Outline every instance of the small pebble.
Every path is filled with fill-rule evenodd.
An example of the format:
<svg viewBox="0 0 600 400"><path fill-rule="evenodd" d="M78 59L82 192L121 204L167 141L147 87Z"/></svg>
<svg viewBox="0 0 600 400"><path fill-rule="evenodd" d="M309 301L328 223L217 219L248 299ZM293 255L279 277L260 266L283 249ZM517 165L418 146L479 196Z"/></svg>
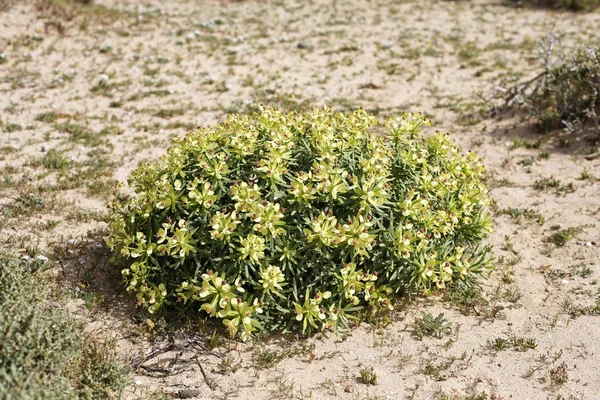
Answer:
<svg viewBox="0 0 600 400"><path fill-rule="evenodd" d="M98 83L104 85L106 85L110 79L110 77L106 74L101 74L98 78Z"/></svg>
<svg viewBox="0 0 600 400"><path fill-rule="evenodd" d="M297 48L302 49L312 49L314 46L308 43L304 42L300 42L297 44Z"/></svg>

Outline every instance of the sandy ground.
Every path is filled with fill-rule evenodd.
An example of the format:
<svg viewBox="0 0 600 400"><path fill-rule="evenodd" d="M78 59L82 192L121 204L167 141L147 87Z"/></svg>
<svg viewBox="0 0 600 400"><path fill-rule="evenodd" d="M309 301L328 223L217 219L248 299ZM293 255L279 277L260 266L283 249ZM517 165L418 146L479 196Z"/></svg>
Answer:
<svg viewBox="0 0 600 400"><path fill-rule="evenodd" d="M199 125L215 124L230 112L251 112L261 103L296 110L327 104L345 112L361 106L384 118L408 111L422 111L432 118L435 128L450 132L465 149L475 150L486 164L496 230L489 241L498 257L497 267L472 307L460 307L448 299L415 299L399 305L388 326L364 325L346 335L311 338L270 337L243 344L223 340L210 352L204 351L208 328L175 335L171 350L143 364L133 375L126 398L145 398L334 399L600 399L600 310L598 305L600 266L600 161L591 145L541 135L517 116L483 119L493 87L535 75L541 67L538 43L552 31L561 37L564 52L581 42L599 42L600 13L578 14L511 8L493 1L262 1L96 1L101 7L66 15L55 9L40 9L23 0L0 14L0 246L28 256L48 256L55 262L67 305L88 323L87 332L115 337L125 360L169 345L160 333L151 333L109 272L108 256L101 242L104 216L113 190L141 160L151 160L164 152L171 138ZM453 330L440 337L415 338L414 324L421 312L444 313ZM377 383L369 386L361 378L361 370L376 374ZM562 247L556 244L556 233L572 233Z"/></svg>

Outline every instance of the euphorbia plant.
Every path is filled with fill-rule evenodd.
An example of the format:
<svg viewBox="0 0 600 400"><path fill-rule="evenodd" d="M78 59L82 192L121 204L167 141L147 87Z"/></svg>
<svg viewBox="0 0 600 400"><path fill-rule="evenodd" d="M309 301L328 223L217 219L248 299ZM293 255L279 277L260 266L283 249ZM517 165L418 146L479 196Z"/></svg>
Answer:
<svg viewBox="0 0 600 400"><path fill-rule="evenodd" d="M489 249L480 245L492 226L484 208L489 200L480 178L484 170L474 153L461 154L446 134L423 135L420 130L430 122L418 114L408 114L386 122L386 134L374 134L371 129L379 122L362 109L348 115L325 108L306 113L285 113L266 108L251 116L231 116L223 124L194 131L176 140L161 161L141 165L129 178L136 195L114 201L108 243L125 266L122 270L129 291L137 292L138 303L152 313L189 308L207 316L222 319L233 335L241 331L244 339L257 329L300 328L304 333L347 326L348 320L391 309L393 297L408 287L430 294L458 281L473 282L489 264Z"/></svg>

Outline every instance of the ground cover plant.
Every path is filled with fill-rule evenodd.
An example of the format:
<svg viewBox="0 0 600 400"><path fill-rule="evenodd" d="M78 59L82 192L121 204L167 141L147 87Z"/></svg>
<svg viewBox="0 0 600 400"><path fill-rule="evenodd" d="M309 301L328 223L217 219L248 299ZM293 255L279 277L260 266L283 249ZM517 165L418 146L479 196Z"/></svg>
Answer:
<svg viewBox="0 0 600 400"><path fill-rule="evenodd" d="M94 399L117 398L124 389L127 377L126 369L118 360L109 344L97 342L83 337L80 325L64 311L54 305L43 274L44 261L28 259L19 259L0 253L0 399L68 399L79 398Z"/></svg>
<svg viewBox="0 0 600 400"><path fill-rule="evenodd" d="M222 319L232 335L240 331L243 339L262 326L268 329L300 327L304 333L325 328L346 327L350 318L374 315L391 308L392 297L408 287L429 294L457 281L474 282L490 264L489 250L479 243L491 230L491 222L483 207L488 203L487 190L480 180L483 169L474 153L461 154L446 134L425 135L420 131L430 122L419 114L409 114L387 121L385 134L372 133L377 120L362 109L347 115L324 108L305 113L285 113L269 108L249 116L231 116L224 124L191 132L175 142L161 162L142 165L129 179L136 196L115 202L108 244L126 263L122 271L128 290L137 293L138 303L151 313L188 308Z"/></svg>

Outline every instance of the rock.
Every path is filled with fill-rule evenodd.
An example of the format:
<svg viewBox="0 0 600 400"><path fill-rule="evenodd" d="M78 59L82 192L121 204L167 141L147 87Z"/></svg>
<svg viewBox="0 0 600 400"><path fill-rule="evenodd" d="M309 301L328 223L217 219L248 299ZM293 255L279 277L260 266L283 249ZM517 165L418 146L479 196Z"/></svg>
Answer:
<svg viewBox="0 0 600 400"><path fill-rule="evenodd" d="M100 74L98 78L98 83L102 85L105 85L109 83L110 77L106 74Z"/></svg>
<svg viewBox="0 0 600 400"><path fill-rule="evenodd" d="M300 42L297 44L297 48L300 49L312 49L315 47L312 44L304 42Z"/></svg>

